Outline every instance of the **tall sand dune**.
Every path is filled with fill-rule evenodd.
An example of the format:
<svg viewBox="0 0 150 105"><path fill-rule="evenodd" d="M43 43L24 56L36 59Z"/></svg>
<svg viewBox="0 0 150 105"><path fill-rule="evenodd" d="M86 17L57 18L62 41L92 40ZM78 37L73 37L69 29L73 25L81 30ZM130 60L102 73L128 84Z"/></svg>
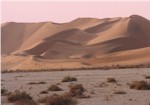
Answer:
<svg viewBox="0 0 150 105"><path fill-rule="evenodd" d="M10 70L22 69L26 70L31 69L54 69L69 68L96 67L116 65L139 65L141 64L146 65L150 63L150 21L141 16L133 15L129 17L105 18L106 19L87 18L79 18L67 23L42 22L40 23L21 23L9 22L1 25L2 35L2 70L7 70L12 69Z"/></svg>

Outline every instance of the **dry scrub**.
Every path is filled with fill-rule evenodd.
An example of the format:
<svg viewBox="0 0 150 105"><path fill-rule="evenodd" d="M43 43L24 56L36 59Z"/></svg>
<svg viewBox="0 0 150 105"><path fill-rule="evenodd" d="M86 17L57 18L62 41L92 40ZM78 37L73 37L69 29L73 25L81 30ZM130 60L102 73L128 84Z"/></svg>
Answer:
<svg viewBox="0 0 150 105"><path fill-rule="evenodd" d="M25 92L15 91L15 92L9 95L8 98L9 103L10 102L14 102L23 100L27 99L25 100L32 100L32 97L30 95Z"/></svg>
<svg viewBox="0 0 150 105"><path fill-rule="evenodd" d="M38 105L35 101L27 99L23 99L21 100L17 101L12 105Z"/></svg>
<svg viewBox="0 0 150 105"><path fill-rule="evenodd" d="M62 82L66 82L77 81L77 78L69 76L67 76L63 78Z"/></svg>
<svg viewBox="0 0 150 105"><path fill-rule="evenodd" d="M126 94L126 92L122 91L118 91L114 92L114 94Z"/></svg>
<svg viewBox="0 0 150 105"><path fill-rule="evenodd" d="M46 82L42 81L40 82L33 82L27 83L30 85L42 84L46 84Z"/></svg>
<svg viewBox="0 0 150 105"><path fill-rule="evenodd" d="M48 89L48 91L61 91L62 89L56 85L51 85Z"/></svg>
<svg viewBox="0 0 150 105"><path fill-rule="evenodd" d="M130 85L129 83L130 89L143 90L150 90L150 83L148 83L145 81L133 81Z"/></svg>
<svg viewBox="0 0 150 105"><path fill-rule="evenodd" d="M115 78L107 78L107 82L110 83L116 83L117 82Z"/></svg>
<svg viewBox="0 0 150 105"><path fill-rule="evenodd" d="M51 96L47 96L38 100L40 103L45 103L45 105L76 105L77 103L77 101L71 97L69 97L65 95L55 95L57 94Z"/></svg>

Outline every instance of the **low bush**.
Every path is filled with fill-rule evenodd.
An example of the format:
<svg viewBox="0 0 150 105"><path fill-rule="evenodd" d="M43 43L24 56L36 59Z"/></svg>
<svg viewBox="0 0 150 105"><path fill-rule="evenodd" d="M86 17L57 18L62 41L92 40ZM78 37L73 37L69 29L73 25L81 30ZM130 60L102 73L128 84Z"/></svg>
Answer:
<svg viewBox="0 0 150 105"><path fill-rule="evenodd" d="M148 83L145 81L133 81L130 85L129 83L130 89L144 90L150 90L150 83Z"/></svg>
<svg viewBox="0 0 150 105"><path fill-rule="evenodd" d="M47 96L43 98L39 99L40 104L41 103L45 103L45 105L76 105L77 103L77 101L71 97L69 97L65 95L57 95L55 94L51 96Z"/></svg>
<svg viewBox="0 0 150 105"><path fill-rule="evenodd" d="M51 85L48 89L48 91L61 91L62 89L56 85Z"/></svg>
<svg viewBox="0 0 150 105"><path fill-rule="evenodd" d="M46 82L42 81L38 82L30 82L27 84L31 85L42 84L46 84Z"/></svg>
<svg viewBox="0 0 150 105"><path fill-rule="evenodd" d="M145 76L145 79L150 79L150 76Z"/></svg>
<svg viewBox="0 0 150 105"><path fill-rule="evenodd" d="M32 97L30 95L25 92L15 91L15 92L10 94L8 97L8 101L10 102L14 102L23 100L27 99L28 100L32 100Z"/></svg>
<svg viewBox="0 0 150 105"><path fill-rule="evenodd" d="M41 94L47 94L49 92L46 90L44 90L39 93Z"/></svg>
<svg viewBox="0 0 150 105"><path fill-rule="evenodd" d="M107 78L107 82L110 83L117 83L116 79L114 78Z"/></svg>
<svg viewBox="0 0 150 105"><path fill-rule="evenodd" d="M12 105L38 105L35 101L28 99L23 99L21 100L17 101Z"/></svg>
<svg viewBox="0 0 150 105"><path fill-rule="evenodd" d="M114 92L114 94L126 94L126 92L122 91L118 91Z"/></svg>
<svg viewBox="0 0 150 105"><path fill-rule="evenodd" d="M77 81L77 78L69 76L67 76L63 78L62 82L66 82Z"/></svg>
<svg viewBox="0 0 150 105"><path fill-rule="evenodd" d="M7 94L7 90L5 89L1 89L1 95L6 95Z"/></svg>
<svg viewBox="0 0 150 105"><path fill-rule="evenodd" d="M69 92L65 94L66 96L78 98L90 98L89 94L88 96L87 96L83 94L85 92L85 88L81 85L83 84L72 84L68 86L69 88Z"/></svg>

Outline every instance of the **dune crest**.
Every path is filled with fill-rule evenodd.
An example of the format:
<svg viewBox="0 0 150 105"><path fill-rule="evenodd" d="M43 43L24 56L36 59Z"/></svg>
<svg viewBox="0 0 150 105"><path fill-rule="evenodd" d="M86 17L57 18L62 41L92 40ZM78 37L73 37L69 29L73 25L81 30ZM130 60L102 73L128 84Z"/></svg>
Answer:
<svg viewBox="0 0 150 105"><path fill-rule="evenodd" d="M131 15L133 16L122 18L123 17L111 18L100 19L92 18L79 18L70 22L61 24L56 23L52 22L30 23L18 23L12 22L6 23L1 25L2 35L2 69L13 69L11 70L20 69L34 69L69 68L94 67L112 65L118 64L123 65L149 64L150 62L149 56L150 48L150 21L141 16L135 15Z"/></svg>

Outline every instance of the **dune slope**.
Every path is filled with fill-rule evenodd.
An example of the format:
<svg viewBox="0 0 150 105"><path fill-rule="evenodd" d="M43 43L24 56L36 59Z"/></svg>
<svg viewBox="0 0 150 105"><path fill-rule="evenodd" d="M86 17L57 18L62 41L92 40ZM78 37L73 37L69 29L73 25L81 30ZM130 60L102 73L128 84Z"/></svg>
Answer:
<svg viewBox="0 0 150 105"><path fill-rule="evenodd" d="M98 19L94 18L79 18L70 22L66 23L40 22L42 23L17 23L13 22L7 23L1 26L2 34L2 69L35 69L68 68L94 67L100 66L115 65L115 64L126 65L146 64L150 63L149 55L150 49L150 21L141 16L135 15L131 15L133 16L122 18L123 17L113 18Z"/></svg>

